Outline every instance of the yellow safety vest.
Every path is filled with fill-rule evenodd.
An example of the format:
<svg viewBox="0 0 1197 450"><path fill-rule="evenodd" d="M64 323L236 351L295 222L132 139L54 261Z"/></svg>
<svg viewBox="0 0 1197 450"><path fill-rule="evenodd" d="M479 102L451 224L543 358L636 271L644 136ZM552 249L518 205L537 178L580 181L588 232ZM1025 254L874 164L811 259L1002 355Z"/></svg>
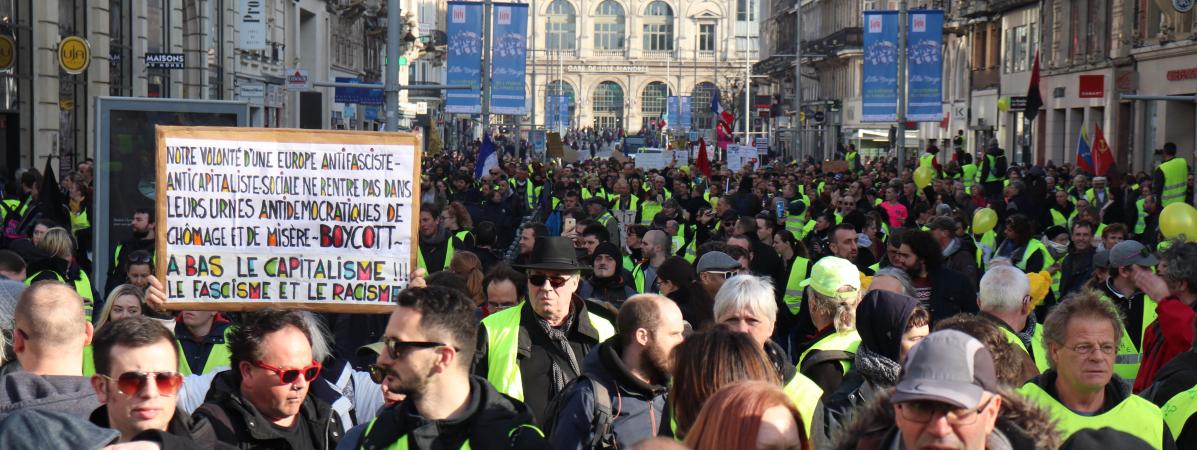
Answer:
<svg viewBox="0 0 1197 450"><path fill-rule="evenodd" d="M975 184L978 167L972 163L961 165L961 169L963 173L963 184L966 189L970 188Z"/></svg>
<svg viewBox="0 0 1197 450"><path fill-rule="evenodd" d="M94 296L89 278L85 271L79 270L79 278L75 280L71 283L76 291L84 301L84 313L86 318L90 321L92 317L94 305ZM40 271L24 279L27 287L44 271ZM63 275L55 271L50 271L58 281L66 283Z"/></svg>
<svg viewBox="0 0 1197 450"><path fill-rule="evenodd" d="M847 161L849 170L854 172L857 168L855 163L858 153L853 151L846 153L845 157Z"/></svg>
<svg viewBox="0 0 1197 450"><path fill-rule="evenodd" d="M525 302L493 314L483 319L482 323L485 327L489 349L487 357L488 365L487 378L497 390L520 401L524 400L524 388L517 356L520 321ZM591 325L599 332L599 342L605 341L615 334L615 327L608 320L588 312L587 317Z"/></svg>
<svg viewBox="0 0 1197 450"><path fill-rule="evenodd" d="M582 193L582 197L584 201L592 197L599 197L606 198L607 194L603 188L600 188L592 192L589 188L583 188Z"/></svg>
<svg viewBox="0 0 1197 450"><path fill-rule="evenodd" d="M926 153L924 153L920 158L920 167L924 167L930 170L934 170L934 163L935 155Z"/></svg>
<svg viewBox="0 0 1197 450"><path fill-rule="evenodd" d="M802 418L807 435L809 435L817 406L824 391L814 382L799 372L796 372L793 378L783 386L783 390L797 408Z"/></svg>
<svg viewBox="0 0 1197 450"><path fill-rule="evenodd" d="M1185 200L1189 170L1187 161L1183 158L1179 157L1175 157L1163 163L1159 167L1164 177L1164 185L1162 191L1161 200L1160 204L1165 207L1173 203L1182 202Z"/></svg>
<svg viewBox="0 0 1197 450"><path fill-rule="evenodd" d="M1051 257L1050 253L1043 244L1043 243L1036 239L1032 239L1028 241L1026 248L1023 253L1022 257L1016 265L1020 270L1027 271L1026 267L1030 259L1035 252L1041 252L1044 260L1041 271L1054 264L1055 260Z"/></svg>
<svg viewBox="0 0 1197 450"><path fill-rule="evenodd" d="M444 266L441 270L447 270L450 268L451 258L454 253L453 237L447 240L447 245L443 265ZM422 251L417 247L416 251L418 256L417 259L418 267L428 271L428 268L425 262Z"/></svg>
<svg viewBox="0 0 1197 450"><path fill-rule="evenodd" d="M799 314L802 307L803 292L804 288L802 282L806 280L809 263L808 259L800 256L796 256L789 275L783 298L785 303L792 314Z"/></svg>
<svg viewBox="0 0 1197 450"><path fill-rule="evenodd" d="M1180 393L1169 399L1161 409L1164 416L1164 420L1173 435L1174 439L1179 439L1181 433L1187 421L1197 410L1197 386L1186 391Z"/></svg>
<svg viewBox="0 0 1197 450"><path fill-rule="evenodd" d="M231 367L231 352L228 347L229 338L234 326L228 326L223 333L224 339L224 343L218 344L213 346L204 365L201 372L196 373L192 371L184 355L181 343L176 340L178 351L180 358L179 371L185 376L195 374L200 374L209 373L221 367Z"/></svg>
<svg viewBox="0 0 1197 450"><path fill-rule="evenodd" d="M646 201L641 206L641 219L640 223L643 225L649 225L655 216L663 210L662 204L655 201Z"/></svg>
<svg viewBox="0 0 1197 450"><path fill-rule="evenodd" d="M821 351L829 350L856 353L861 343L861 338L856 330L832 333L822 338L800 355L798 367L802 367L809 353L816 350ZM852 365L851 361L845 360L840 360L841 368L845 374L851 369Z"/></svg>
<svg viewBox="0 0 1197 450"><path fill-rule="evenodd" d="M1008 342L1022 350L1033 358L1035 365L1041 373L1046 371L1051 367L1050 360L1043 338L1042 331L1042 325L1034 324L1035 329L1032 334L1032 346L1033 352L1028 350L1021 338L1007 327L1003 326L997 326L1005 335Z"/></svg>
<svg viewBox="0 0 1197 450"><path fill-rule="evenodd" d="M1134 341L1130 338L1131 329L1126 329L1122 335L1115 361L1114 373L1132 385L1137 377L1142 357L1140 350L1134 346ZM1138 330L1133 330L1141 335L1140 343L1142 341L1142 337L1148 327L1158 316L1156 309L1157 303L1144 297L1142 300L1144 304L1143 316L1141 326ZM1114 300L1103 294L1103 298L1110 302Z"/></svg>
<svg viewBox="0 0 1197 450"><path fill-rule="evenodd" d="M1060 432L1062 440L1066 440L1077 431L1084 429L1098 429L1108 427L1137 437L1144 440L1156 449L1163 449L1164 416L1160 408L1140 397L1132 395L1107 412L1093 416L1085 416L1075 413L1032 382L1018 389L1019 393L1046 410L1057 422L1056 428Z"/></svg>
<svg viewBox="0 0 1197 450"><path fill-rule="evenodd" d="M1068 221L1060 211L1054 208L1049 209L1052 219L1053 225L1058 226L1062 226L1067 227Z"/></svg>
<svg viewBox="0 0 1197 450"><path fill-rule="evenodd" d="M641 263L636 265L632 271L632 274L635 288L637 293L646 293L644 267L646 263Z"/></svg>
<svg viewBox="0 0 1197 450"><path fill-rule="evenodd" d="M87 210L81 207L79 212L74 212L70 213L71 225L71 229L72 233L76 233L82 230L85 230L91 227L90 222L87 216Z"/></svg>
<svg viewBox="0 0 1197 450"><path fill-rule="evenodd" d="M986 177L983 181L986 182L990 182L1001 181L1005 179L1005 173L997 173L996 163L997 159L995 155L985 155L986 160L988 163L988 173Z"/></svg>
<svg viewBox="0 0 1197 450"><path fill-rule="evenodd" d="M1147 214L1145 210L1145 200L1141 198L1136 201L1137 217L1137 221L1134 228L1134 233L1137 235L1142 235L1146 230L1146 222Z"/></svg>

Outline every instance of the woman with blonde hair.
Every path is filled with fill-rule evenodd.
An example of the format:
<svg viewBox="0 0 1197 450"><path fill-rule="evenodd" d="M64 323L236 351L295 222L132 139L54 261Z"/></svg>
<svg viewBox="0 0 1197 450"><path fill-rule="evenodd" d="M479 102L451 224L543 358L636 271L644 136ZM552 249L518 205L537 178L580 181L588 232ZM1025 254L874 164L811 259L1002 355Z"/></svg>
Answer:
<svg viewBox="0 0 1197 450"><path fill-rule="evenodd" d="M85 317L91 319L93 310L95 295L89 278L74 258L75 244L72 232L57 226L49 229L36 246L49 255L49 259L31 268L31 274L25 281L26 285L45 280L54 280L63 282L72 287L84 300Z"/></svg>
<svg viewBox="0 0 1197 450"><path fill-rule="evenodd" d="M115 288L107 297L99 314L96 319L95 329L99 329L109 322L143 314L145 295L142 289L132 284L122 284Z"/></svg>
<svg viewBox="0 0 1197 450"><path fill-rule="evenodd" d="M468 251L456 251L453 256L450 263L450 271L460 276L466 280L466 287L470 297L474 301L476 305L480 306L484 301L483 283L484 275L481 270L481 262L477 255Z"/></svg>
<svg viewBox="0 0 1197 450"><path fill-rule="evenodd" d="M751 449L761 449L810 450L810 444L803 427L799 412L782 389L774 384L761 381L745 381L727 385L710 397L703 406L689 434L685 437L685 445L694 450Z"/></svg>

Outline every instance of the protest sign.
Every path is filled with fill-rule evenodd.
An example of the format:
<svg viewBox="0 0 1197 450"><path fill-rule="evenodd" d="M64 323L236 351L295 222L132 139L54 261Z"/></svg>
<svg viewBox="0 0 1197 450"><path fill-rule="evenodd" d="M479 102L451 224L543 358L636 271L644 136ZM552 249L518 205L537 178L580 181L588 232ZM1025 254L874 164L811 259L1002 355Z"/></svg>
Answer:
<svg viewBox="0 0 1197 450"><path fill-rule="evenodd" d="M323 312L380 313L389 311L417 265L420 168L419 138L414 134L331 131L161 126L157 128L157 273L165 285L169 309L241 311L272 307L293 307Z"/></svg>
<svg viewBox="0 0 1197 450"><path fill-rule="evenodd" d="M641 148L639 152L635 154L635 168L643 170L664 169L672 160L672 153L667 154L661 148Z"/></svg>
<svg viewBox="0 0 1197 450"><path fill-rule="evenodd" d="M822 169L824 173L833 173L848 172L849 168L849 163L845 160L831 160L822 162Z"/></svg>
<svg viewBox="0 0 1197 450"><path fill-rule="evenodd" d="M738 171L743 168L748 167L755 171L759 161L759 157L758 150L754 147L750 146L732 145L727 145L727 168L733 171Z"/></svg>

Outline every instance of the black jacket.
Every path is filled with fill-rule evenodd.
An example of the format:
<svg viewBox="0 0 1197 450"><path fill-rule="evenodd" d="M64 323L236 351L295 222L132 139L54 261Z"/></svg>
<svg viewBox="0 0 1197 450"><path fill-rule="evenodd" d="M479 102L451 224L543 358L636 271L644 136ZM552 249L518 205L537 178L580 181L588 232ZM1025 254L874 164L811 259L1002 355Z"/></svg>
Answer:
<svg viewBox="0 0 1197 450"><path fill-rule="evenodd" d="M158 443L163 450L188 449L228 449L235 448L224 443L217 441L214 429L207 420L193 420L183 409L177 409L169 423L166 431L154 430L147 430L139 433L131 440L138 441L150 441ZM107 405L102 405L90 414L89 421L98 426L110 429Z"/></svg>
<svg viewBox="0 0 1197 450"><path fill-rule="evenodd" d="M630 448L639 441L663 434L669 435L669 421L663 418L667 402L667 386L645 383L634 376L624 364L619 354L619 339L611 339L602 344L586 358L583 367L584 376L599 383L608 389L613 416L611 427L619 448ZM593 433L591 425L595 415L595 396L591 384L580 379L569 386L560 396L560 407L550 435L552 445L555 450L572 449L579 450L585 448Z"/></svg>
<svg viewBox="0 0 1197 450"><path fill-rule="evenodd" d="M469 387L471 394L462 416L436 421L421 417L411 404L402 403L382 411L375 420L368 436L364 431L371 423L362 424L350 430L343 441L338 445L337 449L385 449L401 437L407 436L408 449L431 450L455 450L463 447L466 442L474 449L549 449L548 444L535 429L531 428L533 417L524 404L500 393L483 378L472 376Z"/></svg>
<svg viewBox="0 0 1197 450"><path fill-rule="evenodd" d="M1161 407L1176 395L1197 385L1197 353L1189 351L1178 355L1159 369L1151 386L1138 394Z"/></svg>
<svg viewBox="0 0 1197 450"><path fill-rule="evenodd" d="M932 284L932 292L930 301L932 321L934 323L962 312L975 313L979 310L976 301L976 287L963 275L946 267L942 267L929 272L928 276Z"/></svg>
<svg viewBox="0 0 1197 450"><path fill-rule="evenodd" d="M1059 298L1063 298L1072 292L1077 291L1084 287L1092 277L1094 271L1093 258L1095 250L1091 248L1089 250L1082 252L1071 250L1064 256L1060 265L1059 273L1061 273Z"/></svg>
<svg viewBox="0 0 1197 450"><path fill-rule="evenodd" d="M216 375L203 404L193 413L196 419L204 418L211 423L218 440L241 449L292 449L287 441L275 431L270 421L261 414L240 392L241 376L234 370L227 370ZM343 427L329 405L309 394L302 404L297 420L304 421L317 450L334 448L341 437Z"/></svg>

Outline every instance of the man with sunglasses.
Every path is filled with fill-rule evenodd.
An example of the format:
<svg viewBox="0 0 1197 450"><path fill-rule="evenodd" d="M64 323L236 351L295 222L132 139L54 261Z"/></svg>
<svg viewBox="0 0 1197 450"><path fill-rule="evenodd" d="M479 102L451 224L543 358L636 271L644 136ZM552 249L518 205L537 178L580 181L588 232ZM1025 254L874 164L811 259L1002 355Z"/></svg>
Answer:
<svg viewBox="0 0 1197 450"><path fill-rule="evenodd" d="M999 388L992 355L982 342L954 329L931 333L908 352L898 383L891 393L883 394L868 405L862 405L859 416L862 420L843 430L835 447L871 450L888 449L1027 450L1058 447L1059 443L1055 429L1046 413L1018 395Z"/></svg>
<svg viewBox="0 0 1197 450"><path fill-rule="evenodd" d="M537 449L548 448L541 433L532 423L534 418L525 405L501 394L483 378L470 373L477 328L473 302L456 290L437 286L404 289L396 300L398 306L390 316L375 370L378 380L388 385L386 390L406 396L402 402L381 412L377 418L351 429L338 447L346 449L373 448L408 448Z"/></svg>
<svg viewBox="0 0 1197 450"><path fill-rule="evenodd" d="M718 251L711 251L706 253L699 259L696 267L699 277L699 281L709 296L714 297L727 279L738 274L742 268L741 263L724 252Z"/></svg>
<svg viewBox="0 0 1197 450"><path fill-rule="evenodd" d="M611 321L591 311L603 312L576 295L581 279L581 271L589 269L578 262L572 243L568 239L557 237L538 238L528 264L517 266L528 273L528 301L521 305L498 312L482 320L474 372L487 378L499 391L527 404L537 418L543 420L549 403L561 392L565 385L581 373L581 364L587 354L601 342L614 335L614 327Z"/></svg>
<svg viewBox="0 0 1197 450"><path fill-rule="evenodd" d="M1055 421L1063 439L1082 429L1111 428L1136 436L1158 450L1176 449L1172 433L1166 424L1161 409L1147 400L1132 393L1129 385L1116 377L1115 363L1125 330L1118 307L1098 293L1083 291L1074 294L1053 308L1044 321L1044 334L1053 368L1023 385L1018 392L1047 411Z"/></svg>
<svg viewBox="0 0 1197 450"><path fill-rule="evenodd" d="M93 345L96 374L91 379L91 384L102 405L91 414L90 421L98 426L115 429L120 432L120 442L147 440L157 442L168 448L214 448L217 444L214 431L206 420L193 421L188 414L177 408L177 394L182 385L183 377L177 370L179 354L170 331L154 319L142 316L114 322L104 327L96 334Z"/></svg>
<svg viewBox="0 0 1197 450"><path fill-rule="evenodd" d="M303 449L328 449L334 447L342 434L342 423L328 404L308 393L311 384L320 373L321 365L314 359L310 332L302 316L297 312L268 309L244 315L242 321L229 335L228 343L231 354L232 369L217 374L213 380L204 404L196 410L195 415L207 418L212 424L220 441L242 448Z"/></svg>

